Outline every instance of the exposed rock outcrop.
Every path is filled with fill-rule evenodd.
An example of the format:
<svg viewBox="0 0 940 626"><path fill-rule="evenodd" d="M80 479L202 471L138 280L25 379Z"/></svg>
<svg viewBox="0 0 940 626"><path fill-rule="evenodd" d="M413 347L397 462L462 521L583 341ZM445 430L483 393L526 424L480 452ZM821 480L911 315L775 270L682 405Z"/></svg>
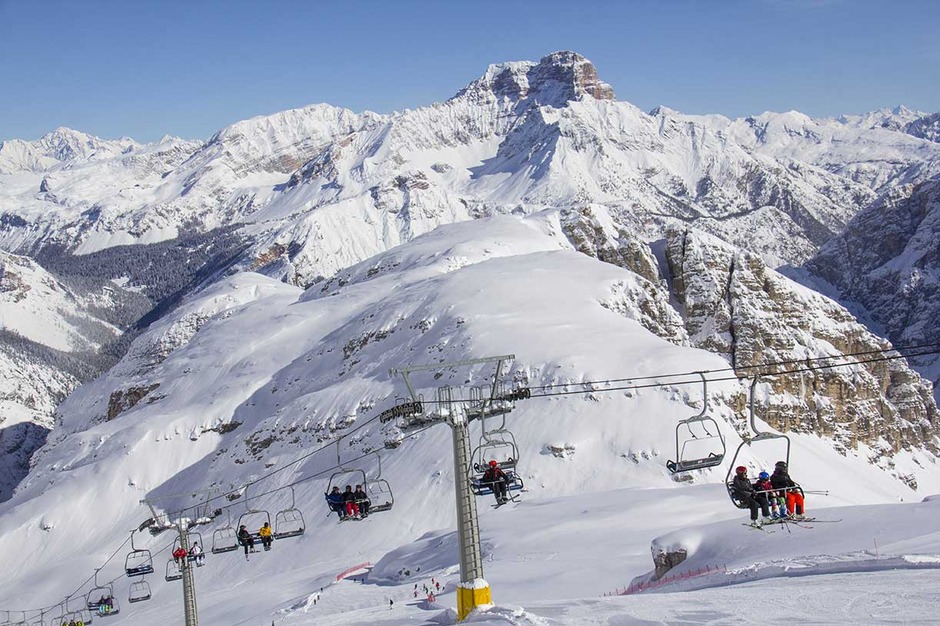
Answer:
<svg viewBox="0 0 940 626"><path fill-rule="evenodd" d="M791 362L763 380L771 385L773 391L759 409L760 416L777 430L811 432L832 438L844 449L853 449L862 442L876 449L876 457L920 445L936 452L940 422L929 384L901 360L867 362L871 358L855 357L856 365L825 369L825 365L834 361L819 358L833 356L838 363L854 360L843 355L874 353L890 348L890 343L872 334L843 307L813 291L800 286L767 267L756 255L738 251L711 237L685 228L670 228L667 233L666 257L673 280L674 295L684 308L686 327L693 345L726 355L740 376L747 377L762 364ZM798 368L806 371L788 374Z"/></svg>

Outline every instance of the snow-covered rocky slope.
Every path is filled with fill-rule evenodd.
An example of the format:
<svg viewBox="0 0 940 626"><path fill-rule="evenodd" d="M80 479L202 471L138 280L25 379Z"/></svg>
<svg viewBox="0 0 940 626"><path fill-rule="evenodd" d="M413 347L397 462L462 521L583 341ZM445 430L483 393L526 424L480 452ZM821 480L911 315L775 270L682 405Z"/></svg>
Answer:
<svg viewBox="0 0 940 626"><path fill-rule="evenodd" d="M876 328L898 345L923 345L940 344L940 332L936 323L940 316L940 243L940 177L921 184L900 188L853 219L843 233L826 244L817 256L806 265L811 276L823 280L821 289L834 288L836 297L860 306ZM940 362L934 354L913 360L920 372L934 382L935 395L940 392Z"/></svg>
<svg viewBox="0 0 940 626"><path fill-rule="evenodd" d="M58 404L76 387L113 362L101 358L98 352L121 335L121 330L104 320L98 311L113 305L113 291L94 294L77 294L29 258L0 252L0 371L0 501L8 498L16 484L25 476L31 454L45 441L46 434L54 427L54 412Z"/></svg>

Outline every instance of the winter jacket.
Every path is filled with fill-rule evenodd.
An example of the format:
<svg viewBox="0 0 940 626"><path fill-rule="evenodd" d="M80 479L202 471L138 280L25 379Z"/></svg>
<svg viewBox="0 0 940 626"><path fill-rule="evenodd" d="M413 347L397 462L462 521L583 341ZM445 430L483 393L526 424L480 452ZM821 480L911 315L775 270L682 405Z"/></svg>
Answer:
<svg viewBox="0 0 940 626"><path fill-rule="evenodd" d="M262 526L259 531L259 536L263 538L264 537L270 537L272 534L272 530L270 526L266 526Z"/></svg>
<svg viewBox="0 0 940 626"><path fill-rule="evenodd" d="M778 489L784 489L796 487L796 483L790 478L786 470L780 468L776 468L770 479L773 488Z"/></svg>
<svg viewBox="0 0 940 626"><path fill-rule="evenodd" d="M754 491L767 492L772 491L774 488L770 480L763 480L758 479L753 485Z"/></svg>
<svg viewBox="0 0 940 626"><path fill-rule="evenodd" d="M500 482L508 482L508 476L498 467L489 467L484 473L480 481L485 484Z"/></svg>
<svg viewBox="0 0 940 626"><path fill-rule="evenodd" d="M368 497L366 493L361 489L357 489L353 494L356 502L364 502L368 501Z"/></svg>
<svg viewBox="0 0 940 626"><path fill-rule="evenodd" d="M736 475L732 482L732 489L736 497L746 500L756 495L754 487L746 476Z"/></svg>
<svg viewBox="0 0 940 626"><path fill-rule="evenodd" d="M355 503L357 499L355 493L350 489L343 493L343 502L351 502Z"/></svg>
<svg viewBox="0 0 940 626"><path fill-rule="evenodd" d="M244 544L253 542L250 532L246 529L240 529L237 534L237 537L240 543Z"/></svg>

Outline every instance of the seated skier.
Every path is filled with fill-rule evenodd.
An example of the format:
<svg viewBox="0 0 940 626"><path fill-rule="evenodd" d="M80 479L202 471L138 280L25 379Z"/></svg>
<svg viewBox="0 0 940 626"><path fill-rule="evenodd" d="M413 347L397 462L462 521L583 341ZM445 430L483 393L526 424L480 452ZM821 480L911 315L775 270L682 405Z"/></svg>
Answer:
<svg viewBox="0 0 940 626"><path fill-rule="evenodd" d="M735 476L732 482L731 487L735 497L747 505L750 510L750 517L752 525L759 527L761 524L758 520L758 510L759 508L763 516L763 523L771 522L772 520L769 508L769 504L766 496L762 493L757 492L747 477L747 468L743 466L738 466L735 471Z"/></svg>
<svg viewBox="0 0 940 626"><path fill-rule="evenodd" d="M508 476L500 469L497 460L491 460L487 469L481 478L481 486L490 486L498 504L505 504L508 500L507 494L508 488Z"/></svg>
<svg viewBox="0 0 940 626"><path fill-rule="evenodd" d="M362 485L356 485L354 493L355 501L359 507L362 517L367 517L371 502L362 487Z"/></svg>
<svg viewBox="0 0 940 626"><path fill-rule="evenodd" d="M338 486L334 486L329 494L325 495L329 507L331 511L337 512L340 519L344 519L346 514L345 499Z"/></svg>
<svg viewBox="0 0 940 626"><path fill-rule="evenodd" d="M775 465L774 473L770 476L770 480L774 488L780 490L785 493L787 508L795 520L801 520L805 519L804 502L804 497L798 488L798 485L789 477L787 463L784 461L778 461Z"/></svg>

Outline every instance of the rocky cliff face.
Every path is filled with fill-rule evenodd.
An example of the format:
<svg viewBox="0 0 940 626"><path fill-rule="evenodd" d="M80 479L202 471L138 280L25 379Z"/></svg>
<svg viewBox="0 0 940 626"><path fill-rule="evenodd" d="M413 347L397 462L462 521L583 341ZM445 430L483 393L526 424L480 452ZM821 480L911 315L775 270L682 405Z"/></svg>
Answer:
<svg viewBox="0 0 940 626"><path fill-rule="evenodd" d="M902 188L857 216L839 236L828 242L806 266L813 276L820 278L836 288L843 299L862 305L879 330L898 345L940 345L940 329L936 323L940 316L940 178L920 185ZM935 391L940 380L940 360L934 355L926 355L913 360L919 369L934 382Z"/></svg>
<svg viewBox="0 0 940 626"><path fill-rule="evenodd" d="M733 249L712 238L679 226L667 230L665 254L676 298L684 310L686 327L693 345L726 355L738 374L746 379L761 364L788 361L794 363L761 380L770 383L773 392L759 408L759 416L780 431L812 432L833 438L839 447L854 449L861 442L873 448L875 458L914 446L925 446L936 453L940 422L929 384L901 360L864 363L867 358L841 356L885 350L890 344L868 331L843 307L825 297L795 283L767 267L756 255ZM826 369L825 363L856 361L857 365ZM808 370L804 372L784 373L794 369Z"/></svg>

